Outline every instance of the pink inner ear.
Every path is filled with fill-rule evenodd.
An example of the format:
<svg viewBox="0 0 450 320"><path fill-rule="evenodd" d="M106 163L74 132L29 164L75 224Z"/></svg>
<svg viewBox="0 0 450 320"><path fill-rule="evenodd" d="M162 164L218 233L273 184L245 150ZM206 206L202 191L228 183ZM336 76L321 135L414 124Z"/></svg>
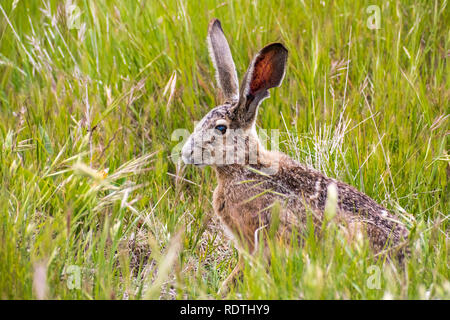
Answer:
<svg viewBox="0 0 450 320"><path fill-rule="evenodd" d="M273 61L274 59L275 51L271 51L269 52L258 56L255 62L252 77L250 84L250 94L255 96L257 92L263 89L267 90L270 86L270 82L274 69L274 65Z"/></svg>

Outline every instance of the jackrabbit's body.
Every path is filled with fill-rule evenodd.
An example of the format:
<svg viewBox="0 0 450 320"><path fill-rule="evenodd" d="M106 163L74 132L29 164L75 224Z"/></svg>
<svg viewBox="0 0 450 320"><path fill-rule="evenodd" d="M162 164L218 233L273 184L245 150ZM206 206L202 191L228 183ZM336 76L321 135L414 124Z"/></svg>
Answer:
<svg viewBox="0 0 450 320"><path fill-rule="evenodd" d="M335 188L337 197L336 213L334 217L347 234L350 242L359 234L367 234L371 245L375 252L386 251L404 241L407 236L407 230L388 211L366 195L347 184L325 176L316 170L306 167L282 153L266 151L265 159L271 159L278 162L279 168L275 174L271 175L261 174L261 170L269 164L265 163L247 166L233 165L217 168L218 185L214 192L213 203L215 213L220 217L223 222L249 249L253 250L258 230L270 230L273 206L277 201L280 205L278 234L289 239L293 228L301 233L307 226L308 218L313 223L316 230L320 230L323 221L328 192L329 188ZM398 258L403 259L404 250L397 250Z"/></svg>
<svg viewBox="0 0 450 320"><path fill-rule="evenodd" d="M225 103L211 110L200 122L184 146L182 152L183 161L187 164L210 165L217 171L218 185L214 193L213 205L216 213L240 242L250 250L254 249L258 231L271 227L272 222L273 204L279 203L279 222L277 233L289 237L290 231L294 229L300 232L305 229L309 218L311 218L315 228L319 230L323 219L328 196L332 190L336 199L335 214L334 218L348 234L350 239L357 233L366 234L375 253L397 247L406 240L408 233L406 228L385 209L369 197L349 185L326 176L293 160L283 153L265 150L258 138L255 127L255 121L260 103L269 96L269 89L280 85L284 76L288 52L281 43L273 43L263 48L252 61L243 79L240 91L237 79L237 75L229 47L218 20L212 20L209 26L208 37L210 54L217 72L217 81L225 99ZM400 260L404 254L404 250L395 250Z"/></svg>

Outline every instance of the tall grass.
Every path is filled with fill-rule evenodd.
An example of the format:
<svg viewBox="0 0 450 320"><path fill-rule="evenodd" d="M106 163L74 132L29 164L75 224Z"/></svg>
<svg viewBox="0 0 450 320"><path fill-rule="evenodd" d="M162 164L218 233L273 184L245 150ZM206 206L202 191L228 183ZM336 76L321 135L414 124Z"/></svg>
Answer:
<svg viewBox="0 0 450 320"><path fill-rule="evenodd" d="M216 292L237 261L237 253L212 212L211 199L216 177L210 168L199 170L172 162L171 150L180 141L172 141L171 134L177 128L189 128L218 102L212 67L205 42L208 21L215 16L221 20L241 77L255 52L268 42L281 41L290 51L287 75L282 86L272 91L272 97L263 103L257 124L260 129L282 129L282 150L296 159L355 186L394 212L410 229L412 252L404 270L388 262L374 261L364 242L349 245L334 226L327 228L326 236L319 239L311 232L305 235L305 247L285 246L270 241L270 262L260 256L246 257L244 272L225 297L230 298L329 298L379 299L384 298L450 298L449 263L449 164L448 145L450 86L449 76L450 14L448 1L245 1L43 1L6 0L0 3L0 299L29 299L40 298L61 299L222 298ZM380 6L381 29L367 28L367 6L374 4Z"/></svg>

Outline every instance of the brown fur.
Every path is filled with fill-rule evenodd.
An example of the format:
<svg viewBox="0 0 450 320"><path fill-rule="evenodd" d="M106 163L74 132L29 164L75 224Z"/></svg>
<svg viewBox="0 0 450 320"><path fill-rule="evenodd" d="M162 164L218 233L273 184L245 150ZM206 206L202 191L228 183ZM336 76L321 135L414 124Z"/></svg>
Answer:
<svg viewBox="0 0 450 320"><path fill-rule="evenodd" d="M322 223L327 196L328 185L335 183L338 193L337 220L351 232L365 231L375 252L394 250L401 260L404 255L403 246L408 234L406 228L381 206L369 197L347 184L325 176L320 172L306 167L283 154L264 151L262 155L265 161L253 166L233 165L216 167L218 186L214 192L213 201L214 211L234 234L251 250L254 249L255 232L260 228L270 228L271 218L271 207L277 201L283 206L280 215L280 230L288 231L294 228L301 231L305 225L309 214L318 231ZM279 169L275 175L263 175L252 169L260 170L265 166L271 165L268 161L278 161ZM289 232L283 232L289 237Z"/></svg>

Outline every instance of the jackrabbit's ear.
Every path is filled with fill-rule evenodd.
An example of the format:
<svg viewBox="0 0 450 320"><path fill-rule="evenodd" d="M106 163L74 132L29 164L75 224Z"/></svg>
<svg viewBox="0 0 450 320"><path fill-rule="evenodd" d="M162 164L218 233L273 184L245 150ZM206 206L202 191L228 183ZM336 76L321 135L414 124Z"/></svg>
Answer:
<svg viewBox="0 0 450 320"><path fill-rule="evenodd" d="M235 66L228 43L223 32L220 21L218 19L214 19L209 23L208 34L208 42L209 52L215 68L217 81L219 86L222 91L227 102L237 102L239 97L239 85Z"/></svg>
<svg viewBox="0 0 450 320"><path fill-rule="evenodd" d="M262 101L269 96L269 89L281 85L285 73L288 51L281 43L273 43L263 48L255 57L251 63L244 77L241 89L239 101L235 109L235 115L240 123L244 126L252 124L256 116L257 108Z"/></svg>

